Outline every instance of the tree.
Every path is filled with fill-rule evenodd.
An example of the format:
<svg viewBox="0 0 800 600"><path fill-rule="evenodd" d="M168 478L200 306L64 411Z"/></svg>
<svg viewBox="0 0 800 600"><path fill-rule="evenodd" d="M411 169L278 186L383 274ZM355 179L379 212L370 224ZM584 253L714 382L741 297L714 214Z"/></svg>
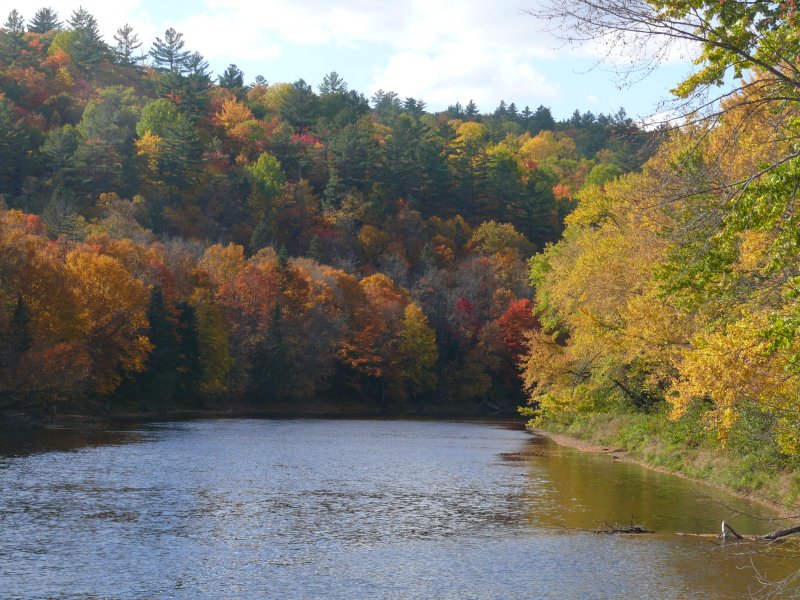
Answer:
<svg viewBox="0 0 800 600"><path fill-rule="evenodd" d="M411 394L415 396L434 386L435 378L432 370L438 360L438 352L435 333L431 328L425 315L417 304L411 303L405 307L403 319L399 325L400 347L400 369Z"/></svg>
<svg viewBox="0 0 800 600"><path fill-rule="evenodd" d="M15 114L13 104L0 93L0 194L17 194L27 170L27 166L24 157L30 145L30 138L20 118Z"/></svg>
<svg viewBox="0 0 800 600"><path fill-rule="evenodd" d="M341 78L337 72L332 71L325 75L322 82L319 87L319 91L320 95L339 94L345 94L348 90L348 84Z"/></svg>
<svg viewBox="0 0 800 600"><path fill-rule="evenodd" d="M163 38L156 37L149 54L153 60L156 69L162 72L177 74L182 74L185 70L186 66L186 62L192 53L183 49L185 45L182 33L177 32L174 28L170 27L165 32Z"/></svg>
<svg viewBox="0 0 800 600"><path fill-rule="evenodd" d="M280 116L299 131L306 131L316 119L319 101L311 86L301 79L294 83L283 98L280 105Z"/></svg>
<svg viewBox="0 0 800 600"><path fill-rule="evenodd" d="M150 101L142 110L141 116L136 125L136 130L140 138L136 143L137 153L145 158L150 172L155 181L176 189L183 189L194 177L200 157L199 139L195 127L185 115L181 113L173 103L165 99Z"/></svg>
<svg viewBox="0 0 800 600"><path fill-rule="evenodd" d="M11 317L8 330L3 337L2 343L0 343L0 370L12 373L16 370L24 354L29 351L32 345L32 338L30 330L30 312L21 293L18 293L16 302Z"/></svg>
<svg viewBox="0 0 800 600"><path fill-rule="evenodd" d="M24 20L21 14L15 8L9 14L0 31L0 59L10 64L17 60L23 53L26 47Z"/></svg>
<svg viewBox="0 0 800 600"><path fill-rule="evenodd" d="M138 56L134 56L134 52L139 49L142 45L138 35L134 32L132 27L126 23L123 27L119 28L113 38L117 44L114 50L114 55L116 59L120 64L128 66L134 66L146 59L142 53Z"/></svg>
<svg viewBox="0 0 800 600"><path fill-rule="evenodd" d="M228 329L224 320L220 306L214 302L210 293L207 289L197 288L192 294L190 301L196 315L199 350L199 362L201 373L199 388L203 392L215 394L221 393L226 389L228 376L233 362L230 352Z"/></svg>
<svg viewBox="0 0 800 600"><path fill-rule="evenodd" d="M6 20L3 25L6 32L13 34L21 34L25 32L24 17L14 8L8 15Z"/></svg>
<svg viewBox="0 0 800 600"><path fill-rule="evenodd" d="M263 222L268 229L263 233L267 238L271 237L268 224L272 216L273 201L280 192L286 180L285 175L278 160L267 152L261 154L256 162L245 168L246 175L252 186L251 203L254 219L258 222Z"/></svg>
<svg viewBox="0 0 800 600"><path fill-rule="evenodd" d="M220 87L236 90L241 90L244 86L244 72L234 64L230 64L218 79Z"/></svg>
<svg viewBox="0 0 800 600"><path fill-rule="evenodd" d="M28 27L28 31L32 33L43 34L56 30L60 30L62 24L59 20L57 12L53 9L48 7L38 9L33 18L29 23Z"/></svg>
<svg viewBox="0 0 800 600"><path fill-rule="evenodd" d="M189 118L194 122L206 117L208 105L208 93L212 86L209 64L199 52L192 52L185 61L185 77L178 79L179 85L175 91L178 95L175 99Z"/></svg>
<svg viewBox="0 0 800 600"><path fill-rule="evenodd" d="M127 271L120 261L110 256L82 250L76 250L69 253L66 260L68 270L74 278L76 293L83 299L85 316L82 322L82 330L92 362L91 381L93 390L101 394L110 394L117 388L126 374L141 371L152 346L144 334L147 326L147 309L149 294L146 286Z"/></svg>
<svg viewBox="0 0 800 600"><path fill-rule="evenodd" d="M69 52L74 62L83 72L85 77L88 77L106 56L108 48L102 40L96 19L85 8L81 7L73 12L68 22L73 32L73 36L70 41Z"/></svg>

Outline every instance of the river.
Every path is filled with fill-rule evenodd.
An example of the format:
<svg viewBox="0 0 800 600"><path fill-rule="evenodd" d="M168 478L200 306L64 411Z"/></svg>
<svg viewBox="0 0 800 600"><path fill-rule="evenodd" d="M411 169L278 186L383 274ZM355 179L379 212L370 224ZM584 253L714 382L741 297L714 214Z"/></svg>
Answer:
<svg viewBox="0 0 800 600"><path fill-rule="evenodd" d="M716 533L723 517L744 533L764 531L778 527L737 514L739 510L755 516L759 509L693 483L597 455L577 452L513 428L481 423L332 420L220 420L154 424L122 430L87 433L60 431L0 438L0 598L488 598L627 599L742 598L759 589L749 552L741 546L718 547L711 538L677 536L675 532ZM771 579L783 578L797 567L792 561L758 556L755 565ZM632 521L657 531L652 535L605 535L585 530Z"/></svg>

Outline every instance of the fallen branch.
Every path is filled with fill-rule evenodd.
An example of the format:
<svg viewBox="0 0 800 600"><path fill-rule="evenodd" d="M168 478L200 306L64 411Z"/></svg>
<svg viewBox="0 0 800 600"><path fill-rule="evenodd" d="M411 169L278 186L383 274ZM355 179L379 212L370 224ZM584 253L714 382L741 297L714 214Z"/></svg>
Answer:
<svg viewBox="0 0 800 600"><path fill-rule="evenodd" d="M737 532L723 519L721 529L721 536L724 542L726 540L729 534L736 540L741 540L742 536Z"/></svg>
<svg viewBox="0 0 800 600"><path fill-rule="evenodd" d="M772 532L762 536L761 535L761 539L769 541L773 541L796 533L800 533L800 525L792 527L783 529Z"/></svg>
<svg viewBox="0 0 800 600"><path fill-rule="evenodd" d="M647 534L656 533L652 530L649 530L639 525L631 525L627 527L613 526L608 524L604 524L601 528L594 530L594 533L599 534Z"/></svg>

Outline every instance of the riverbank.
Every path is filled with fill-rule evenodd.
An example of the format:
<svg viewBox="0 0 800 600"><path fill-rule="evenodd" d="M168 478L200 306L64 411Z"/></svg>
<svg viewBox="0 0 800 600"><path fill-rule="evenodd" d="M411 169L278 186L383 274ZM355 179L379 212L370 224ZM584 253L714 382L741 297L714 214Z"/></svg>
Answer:
<svg viewBox="0 0 800 600"><path fill-rule="evenodd" d="M718 445L687 438L666 427L653 415L629 415L595 414L568 423L547 422L530 431L535 434L545 436L558 444L584 452L607 453L615 460L634 463L655 471L666 473L731 493L775 511L778 517L787 518L800 513L800 500L798 496L800 476L795 469L790 469L756 450L749 453L736 452Z"/></svg>

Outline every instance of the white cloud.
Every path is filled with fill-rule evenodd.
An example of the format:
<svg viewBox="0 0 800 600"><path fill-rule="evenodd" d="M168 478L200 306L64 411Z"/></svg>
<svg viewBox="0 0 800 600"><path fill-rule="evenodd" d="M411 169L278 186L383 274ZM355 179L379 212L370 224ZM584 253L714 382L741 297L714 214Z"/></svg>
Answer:
<svg viewBox="0 0 800 600"><path fill-rule="evenodd" d="M273 78L317 77L332 68L349 77L354 88L368 93L380 88L423 99L435 110L453 102L473 99L482 110L490 110L502 99L523 104L573 104L573 99L586 97L588 91L573 82L576 73L589 68L602 49L598 45L570 50L544 32L543 24L521 10L535 0L461 0L407 0L399 3L382 0L202 0L49 0L42 5L52 5L65 20L79 3L97 17L106 41L111 44L114 31L128 21L139 35L145 49L170 26L183 33L187 48L203 53L217 72L233 61L248 71L261 72ZM0 0L0 13L10 11L21 0ZM31 18L35 9L25 9L25 18ZM565 57L572 61L568 67L558 62ZM681 60L670 55L669 60Z"/></svg>

